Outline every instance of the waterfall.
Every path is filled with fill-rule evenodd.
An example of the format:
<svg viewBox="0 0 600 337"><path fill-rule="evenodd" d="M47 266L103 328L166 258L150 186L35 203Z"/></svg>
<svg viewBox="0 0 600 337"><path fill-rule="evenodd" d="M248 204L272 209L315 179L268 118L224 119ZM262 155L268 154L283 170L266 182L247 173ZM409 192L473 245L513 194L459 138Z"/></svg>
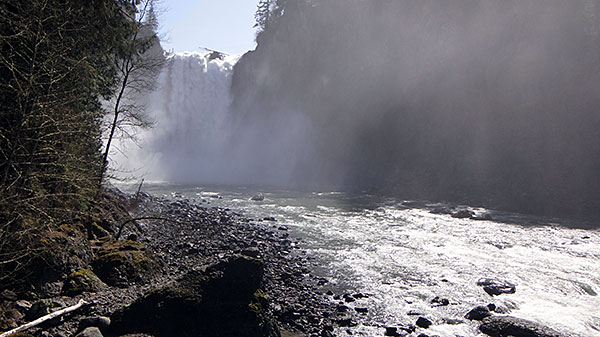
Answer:
<svg viewBox="0 0 600 337"><path fill-rule="evenodd" d="M154 122L154 126L137 134L135 143L120 141L119 152L113 156L121 175L131 175L155 181L213 181L222 174L223 151L231 135L229 107L231 100L230 90L233 67L239 58L206 49L197 52L187 52L168 55L164 69L158 77L156 89L145 98L146 113Z"/></svg>

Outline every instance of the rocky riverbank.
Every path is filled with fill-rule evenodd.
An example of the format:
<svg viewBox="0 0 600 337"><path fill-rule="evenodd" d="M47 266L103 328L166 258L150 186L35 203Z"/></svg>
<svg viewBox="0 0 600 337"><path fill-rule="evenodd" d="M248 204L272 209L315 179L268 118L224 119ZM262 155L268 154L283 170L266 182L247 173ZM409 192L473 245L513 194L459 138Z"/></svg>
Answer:
<svg viewBox="0 0 600 337"><path fill-rule="evenodd" d="M297 243L289 240L286 227L277 225L272 219L254 221L227 209L200 206L185 200L158 198L142 193L136 198L114 190L109 195L113 205L111 221L64 224L59 231L47 234L50 243L62 248L44 270L37 271L29 289L3 289L1 297L2 304L1 329L6 330L84 300L89 304L69 315L26 331L33 336L119 336L134 333L150 336L260 336L327 335L332 329L323 318L329 306L326 296L315 291L316 287L326 281L311 276L306 268L307 257L294 248ZM134 222L127 218L140 218Z"/></svg>
<svg viewBox="0 0 600 337"><path fill-rule="evenodd" d="M160 198L141 193L136 197L114 190L106 197L106 220L68 224L47 235L48 245L56 248L46 261L46 267L33 275L30 289L4 289L0 296L0 328L5 330L84 300L89 304L72 313L26 331L23 336L82 336L156 336L315 336L352 335L356 325L376 326L380 336L435 336L426 333L429 327L439 323L419 313L409 313L406 320L413 323L390 326L380 326L369 320L368 294L356 290L350 293L335 293L328 289L328 280L311 275L313 261L299 247L299 243L289 236L287 227L278 223L275 218L250 219L232 210L196 204L181 197ZM447 325L481 321L480 331L491 336L562 336L557 332L531 322L507 316L509 309L483 303ZM516 292L515 285L501 280L482 279L476 286L491 296ZM454 304L448 299L437 297L431 300L431 306L442 307Z"/></svg>

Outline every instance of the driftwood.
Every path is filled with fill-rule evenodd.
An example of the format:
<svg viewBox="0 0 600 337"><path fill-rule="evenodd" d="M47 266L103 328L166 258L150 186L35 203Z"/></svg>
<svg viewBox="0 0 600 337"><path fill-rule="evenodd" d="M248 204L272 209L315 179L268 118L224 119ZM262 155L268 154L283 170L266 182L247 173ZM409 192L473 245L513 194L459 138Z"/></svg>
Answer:
<svg viewBox="0 0 600 337"><path fill-rule="evenodd" d="M31 322L21 326L9 331L0 334L0 337L7 337L18 332L23 331L30 328L38 325L44 322L52 319L66 314L76 310L85 305L90 304L84 300L80 300L77 304L60 310L49 314L39 318Z"/></svg>

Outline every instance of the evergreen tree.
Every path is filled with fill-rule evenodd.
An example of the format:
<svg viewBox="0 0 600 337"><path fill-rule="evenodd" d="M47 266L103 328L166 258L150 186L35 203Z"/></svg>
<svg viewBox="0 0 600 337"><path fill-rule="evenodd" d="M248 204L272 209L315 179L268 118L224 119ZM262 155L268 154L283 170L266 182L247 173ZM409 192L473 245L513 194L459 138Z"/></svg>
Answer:
<svg viewBox="0 0 600 337"><path fill-rule="evenodd" d="M0 2L0 284L10 278L13 273L23 269L36 243L35 237L43 230L82 215L88 210L96 193L101 166L101 122L104 114L99 98L109 98L117 83L117 70L112 57L124 49L128 39L138 28L129 15L136 10L130 0L93 0L89 1L33 0L4 1Z"/></svg>
<svg viewBox="0 0 600 337"><path fill-rule="evenodd" d="M257 6L257 10L255 14L255 18L256 22L255 27L257 27L259 31L264 31L269 24L273 15L273 11L276 9L276 4L275 0L260 0Z"/></svg>

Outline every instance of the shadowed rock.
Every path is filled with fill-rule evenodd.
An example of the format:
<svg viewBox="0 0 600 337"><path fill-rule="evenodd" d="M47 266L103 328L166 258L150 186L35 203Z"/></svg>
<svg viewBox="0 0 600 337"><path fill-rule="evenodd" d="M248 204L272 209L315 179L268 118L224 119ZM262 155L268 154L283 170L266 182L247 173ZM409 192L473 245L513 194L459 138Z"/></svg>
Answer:
<svg viewBox="0 0 600 337"><path fill-rule="evenodd" d="M112 328L119 333L151 333L158 337L175 336L190 336L221 337L229 336L276 337L280 335L271 316L265 294L260 290L263 276L263 264L258 260L242 256L239 256L209 267L203 272L192 272L180 279L150 293L114 315Z"/></svg>
<svg viewBox="0 0 600 337"><path fill-rule="evenodd" d="M482 279L477 282L477 286L482 286L485 292L492 296L496 296L502 294L512 294L516 292L516 286L510 282L494 279Z"/></svg>
<svg viewBox="0 0 600 337"><path fill-rule="evenodd" d="M493 337L504 337L508 336L519 337L566 337L566 336L552 329L531 321L509 316L493 316L485 319L483 321L479 328L481 332Z"/></svg>

